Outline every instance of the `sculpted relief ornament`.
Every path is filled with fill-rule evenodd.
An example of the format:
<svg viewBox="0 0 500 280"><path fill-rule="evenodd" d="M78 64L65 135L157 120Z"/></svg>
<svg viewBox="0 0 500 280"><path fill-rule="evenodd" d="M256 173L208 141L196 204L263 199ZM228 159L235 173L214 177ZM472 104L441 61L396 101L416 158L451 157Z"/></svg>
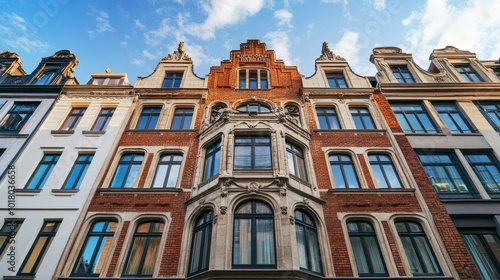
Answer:
<svg viewBox="0 0 500 280"><path fill-rule="evenodd" d="M178 50L164 58L161 60L179 61L183 61L181 60L187 61L191 61L191 57L187 54L185 53L184 42L180 42L178 48Z"/></svg>
<svg viewBox="0 0 500 280"><path fill-rule="evenodd" d="M344 61L346 60L340 56L336 55L330 50L327 42L323 42L322 49L322 53L320 57L316 60L326 60L333 61L337 60Z"/></svg>

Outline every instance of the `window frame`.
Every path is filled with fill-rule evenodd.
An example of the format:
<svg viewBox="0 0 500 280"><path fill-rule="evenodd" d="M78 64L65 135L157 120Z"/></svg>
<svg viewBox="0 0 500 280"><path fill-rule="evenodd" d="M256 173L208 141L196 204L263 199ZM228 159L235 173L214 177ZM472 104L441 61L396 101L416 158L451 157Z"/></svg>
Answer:
<svg viewBox="0 0 500 280"><path fill-rule="evenodd" d="M349 85L345 76L343 72L326 72L325 75L329 88L349 88Z"/></svg>
<svg viewBox="0 0 500 280"><path fill-rule="evenodd" d="M371 221L360 219L351 219L346 222L347 236L348 237L352 252L353 260L356 265L356 270L359 277L388 277L389 275L387 266L386 261L384 257L376 229ZM377 250L379 258L383 265L384 273L375 273L373 267L373 262L370 257L372 254L367 253L370 249L367 247L365 239L370 237L373 238L377 245L375 249ZM352 238L354 237L359 237L361 242L363 253L366 262L370 271L367 273L361 273L356 260L356 251L354 250ZM357 224L357 228L363 228L359 225L363 223L367 224L371 227L372 231L370 232L351 232L349 224Z"/></svg>
<svg viewBox="0 0 500 280"><path fill-rule="evenodd" d="M34 190L41 190L50 176L53 170L57 164L60 158L62 153L58 152L47 152L43 154L42 158L33 172L30 178L23 189ZM49 167L45 169L42 169L45 164ZM40 177L36 182L35 181L37 177ZM35 187L30 187L33 183ZM38 175L39 172L42 172L42 174ZM50 160L46 158L51 157Z"/></svg>
<svg viewBox="0 0 500 280"><path fill-rule="evenodd" d="M77 127L84 115L87 109L87 107L72 107L70 111L67 115L64 122L62 124L59 129L59 130L70 131L74 131L76 127Z"/></svg>
<svg viewBox="0 0 500 280"><path fill-rule="evenodd" d="M338 113L337 112L337 108L333 106L319 106L315 108L316 114L316 116L318 120L318 128L322 130L338 130L342 129L342 126L340 122L340 118ZM327 128L323 128L321 124L322 124L322 120L324 117L324 123L328 126ZM329 121L331 119L337 122L333 123ZM334 127L336 123L338 127ZM330 112L331 109L334 112Z"/></svg>
<svg viewBox="0 0 500 280"><path fill-rule="evenodd" d="M474 68L469 64L454 64L453 66L454 68L460 76L466 82L485 82L484 80Z"/></svg>
<svg viewBox="0 0 500 280"><path fill-rule="evenodd" d="M167 71L165 74L162 84L162 88L181 88L184 76L184 71ZM169 85L166 84L169 83Z"/></svg>
<svg viewBox="0 0 500 280"><path fill-rule="evenodd" d="M210 259L211 247L212 235L214 219L214 210L207 210L198 215L195 221L192 233L190 252L189 256L188 271L188 276L196 274L208 270L210 265ZM199 259L195 260L195 240L197 232L201 232L200 242L201 240L200 248ZM195 262L197 262L198 269L193 268ZM198 223L203 222L200 224Z"/></svg>
<svg viewBox="0 0 500 280"><path fill-rule="evenodd" d="M16 133L20 132L26 125L31 117L35 112L40 104L40 102L33 102L15 101L7 112L3 117L0 123L0 132L7 133L11 132ZM15 119L20 115L25 115L19 122L15 123ZM20 108L16 110L16 106L20 106ZM9 118L13 119L9 122ZM29 110L25 110L26 107ZM7 124L5 123L10 122ZM16 123L13 125L11 124Z"/></svg>
<svg viewBox="0 0 500 280"><path fill-rule="evenodd" d="M136 130L155 130L159 122L161 114L163 109L161 105L148 104L143 106L142 105L141 111L138 118L137 123L135 127ZM151 127L151 120L155 118L156 116L156 120L154 124L154 127ZM144 117L146 120L144 127L141 125L141 121ZM159 109L159 111L158 112L154 111L146 113L145 114L145 110L153 110L151 109L155 110Z"/></svg>
<svg viewBox="0 0 500 280"><path fill-rule="evenodd" d="M371 169L371 173L373 174L373 180L376 185L378 189L404 189L404 185L395 163L394 162L392 155L382 152L369 152L368 155L368 159L369 165ZM390 176L388 176L386 168L382 168L382 166L389 166L389 164L392 169L394 173L391 177L395 177L398 179L399 187L393 187L391 183ZM379 167L383 177L386 187L381 187L382 183L377 180L377 173L374 169L375 165ZM377 161L372 161L371 157L377 156ZM380 160L381 156L388 158L390 160Z"/></svg>
<svg viewBox="0 0 500 280"><path fill-rule="evenodd" d="M170 128L172 130L187 130L191 129L194 117L194 108L184 107L177 107L179 108L175 108L172 118L172 120ZM177 126L177 120L179 120L180 118L180 120Z"/></svg>
<svg viewBox="0 0 500 280"><path fill-rule="evenodd" d="M50 246L57 233L62 221L58 220L51 221L49 220L45 220L37 235L37 236L32 245L29 251L26 255L18 271L17 276L34 276L37 272L37 271L47 252L50 248ZM28 262L31 258L34 251L37 246L39 241L43 237L47 237L44 241L40 241L44 243L43 244L41 251L35 256L35 260L29 272L23 272ZM51 231L43 231L49 223L53 223L54 225Z"/></svg>
<svg viewBox="0 0 500 280"><path fill-rule="evenodd" d="M231 264L233 269L276 269L277 267L276 233L273 208L268 203L261 200L247 200L238 204L235 209L233 217L232 248L232 260ZM257 264L257 226L256 228L257 220L268 220L272 222L273 234L272 238L273 246L271 249L275 257L269 261L273 262L269 264ZM250 220L251 226L251 236L250 249L251 251L250 264L235 264L235 259L236 221L241 219ZM270 211L270 213L256 213L256 204L258 203L264 204ZM237 213L238 210L242 208L245 204L250 204L252 213Z"/></svg>
<svg viewBox="0 0 500 280"><path fill-rule="evenodd" d="M287 140L285 142L285 151L287 155L287 161L289 174L304 181L308 182L308 176L307 167L304 149L300 146L291 141ZM293 169L293 174L291 170L291 169ZM301 170L301 165L303 170Z"/></svg>
<svg viewBox="0 0 500 280"><path fill-rule="evenodd" d="M234 140L233 166L233 171L239 172L254 171L271 171L273 166L272 148L271 137L268 135L235 135ZM266 156L266 159L269 158L269 166L261 167L260 168L257 166L256 155L256 147L268 147L269 152ZM242 160L247 157L250 157L250 166L237 167L237 155L238 157L237 149L242 149L244 147L250 147L250 154L244 156ZM238 140L248 138L251 141L248 143L237 143ZM257 140L259 139L268 139L268 142L264 143L259 143ZM237 148L241 146L242 148Z"/></svg>
<svg viewBox="0 0 500 280"><path fill-rule="evenodd" d="M95 120L91 129L91 131L96 132L101 132L106 131L107 128L116 110L116 108L101 108L100 112Z"/></svg>
<svg viewBox="0 0 500 280"><path fill-rule="evenodd" d="M111 180L109 184L109 189L133 189L137 184L137 182L140 178L144 160L145 156L145 153L141 151L125 151L120 153L120 157L115 167L115 171ZM113 188L113 184L118 173L118 171L122 162L123 157L128 155L132 156L131 160L123 163L126 163L127 167L125 174L121 180L120 186L114 187ZM125 187L127 181L127 177L129 176L131 168L139 164L139 168L135 176L134 181L130 187ZM135 156L142 156L141 160L135 160Z"/></svg>
<svg viewBox="0 0 500 280"><path fill-rule="evenodd" d="M260 114L271 113L272 111L271 107L266 104L264 104L260 102L248 102L243 104L242 104L237 107L236 110L241 113L256 114ZM258 110L253 110L254 107L258 108L256 109Z"/></svg>
<svg viewBox="0 0 500 280"><path fill-rule="evenodd" d="M394 226L396 230L398 237L404 252L410 269L413 276L431 276L433 275L438 276L443 274L439 261L435 253L432 245L429 240L429 238L421 223L413 220L404 219L400 220L399 219L394 222ZM422 264L429 263L434 263L437 269L437 272L421 272L423 273L414 272L411 263L416 261L410 261L410 257L403 241L403 237L409 238L413 251L417 257L418 263L421 267L428 271L428 268ZM419 246L425 245L427 247L430 259L426 262L423 255L421 251L423 249ZM412 227L408 224L416 224L420 231L416 232L412 232ZM405 228L407 232L400 232L397 224L402 224ZM420 244L415 239L419 237L424 238L425 244Z"/></svg>
<svg viewBox="0 0 500 280"><path fill-rule="evenodd" d="M439 101L435 102L431 102L434 108L442 122L447 128L451 134L470 134L477 133L477 130L469 120L467 116L461 109L455 101L449 101L451 102L443 101ZM445 120L445 117L448 118L457 129L458 130L451 130L450 123ZM459 123L457 118L460 118L460 120L466 127L466 129ZM453 110L446 109L444 106L453 106ZM440 110L439 106L443 106Z"/></svg>
<svg viewBox="0 0 500 280"><path fill-rule="evenodd" d="M219 138L205 146L204 152L205 151L204 159L203 163L204 163L203 167L202 180L203 181L207 180L219 174L220 172L221 164L222 140ZM210 171L207 171L207 168L210 168ZM210 161L210 165L206 163ZM216 162L218 157L218 163Z"/></svg>
<svg viewBox="0 0 500 280"><path fill-rule="evenodd" d="M184 159L184 155L179 152L164 152L159 156L154 174L151 185L151 189L176 189L180 183L179 179L182 172L182 167ZM166 166L165 176L161 185L155 185L157 179L161 180L161 178L158 178L159 174L159 170L160 166ZM171 174L175 179L175 183L173 187L167 187L170 180ZM172 167L174 166L178 166L177 174L172 174ZM161 161L165 157L170 157L170 160ZM182 158L179 160L174 159L179 156Z"/></svg>
<svg viewBox="0 0 500 280"><path fill-rule="evenodd" d="M164 232L167 225L166 225L165 221L158 219L152 219L150 220L144 220L136 223L130 242L125 260L123 264L122 277L128 277L132 276L139 277L152 277L155 275L155 271L158 265L158 258L162 253L161 251L163 242ZM128 266L131 262L132 254L135 242L137 237L146 237L147 239L142 248L143 249L138 268L138 273L134 274L126 273ZM142 272L144 268L145 259L149 250L149 244L152 238L159 237L158 243L158 247L156 252L155 261L152 268L153 272L150 274L143 274ZM140 226L149 223L149 228L147 233L137 232ZM154 232L154 224L158 223L162 230Z"/></svg>
<svg viewBox="0 0 500 280"><path fill-rule="evenodd" d="M86 272L75 272L79 264L80 260L83 256L84 251L87 249L88 242L91 236L92 237L98 236L98 241L94 248L92 256L92 260L90 263L90 268L95 263L96 259L98 260L103 259L103 263L106 264L107 260L114 254L112 250L115 239L115 233L118 232L119 226L118 221L111 219L101 219L93 222L90 226L85 236L84 242L83 242L81 247L71 271L70 277L77 276L98 277L106 272L106 268L103 264L102 271L98 273ZM106 256L104 252L95 251L103 244L102 242L106 243L106 238L110 238L109 250ZM96 224L104 222L105 225L101 231L91 231ZM115 231L104 231L110 223L115 223Z"/></svg>
<svg viewBox="0 0 500 280"><path fill-rule="evenodd" d="M263 68L239 68L238 71L238 89L251 90L263 90L270 89L270 70ZM252 83L253 79L255 79L256 84L253 88ZM255 74L255 76L252 75ZM241 78L244 77L244 79Z"/></svg>
<svg viewBox="0 0 500 280"><path fill-rule="evenodd" d="M350 114L354 124L355 129L360 130L376 130L377 126L374 120L371 112L369 108L365 106L350 106L349 109ZM362 127L358 127L358 122L356 121L359 117ZM367 121L369 121L371 126L374 126L371 128L367 127ZM366 112L360 111L362 110L366 110Z"/></svg>
<svg viewBox="0 0 500 280"><path fill-rule="evenodd" d="M476 101L475 103L478 108L482 114L494 129L498 132L500 132L500 101ZM491 110L486 108L486 106L496 106L495 110Z"/></svg>
<svg viewBox="0 0 500 280"><path fill-rule="evenodd" d="M32 83L32 85L38 85L36 86L45 85L50 85L54 80L54 79L56 76L58 69L46 69L38 75Z"/></svg>
<svg viewBox="0 0 500 280"><path fill-rule="evenodd" d="M294 220L296 236L297 247L297 251L299 256L299 266L300 270L304 270L316 274L323 275L323 264L321 248L319 241L318 228L317 228L315 220L311 214L300 208L299 208L294 211ZM303 243L305 248L304 247L305 258L307 263L307 267L301 266L300 261L300 257L301 251L299 246L298 227L303 227L304 237ZM315 250L317 253L316 257L319 262L318 266L318 270L311 269L312 263L311 249ZM306 218L311 222L303 221L296 213L300 212L302 216L306 216ZM315 238L314 242L315 241L313 245L309 244L310 236L312 233ZM310 246L316 246L316 248L310 248Z"/></svg>
<svg viewBox="0 0 500 280"><path fill-rule="evenodd" d="M415 101L417 102L390 102L391 107L402 130L406 133L413 133L417 134L419 133L432 134L439 133L440 131L428 111L425 105L421 102ZM399 113L406 123L410 130L405 130L405 128L398 117ZM405 110L403 106L409 106L414 107L418 106L421 108L418 110ZM422 121L422 117L427 118L427 122L432 126L433 130L429 129L425 126L425 121L426 120ZM414 122L415 120L423 130L416 130Z"/></svg>
<svg viewBox="0 0 500 280"><path fill-rule="evenodd" d="M4 238L5 238L0 244L0 259L2 258L9 248L9 245L13 243L12 242L17 234L17 233L22 225L23 221L21 220L5 220L0 230L0 240Z"/></svg>
<svg viewBox="0 0 500 280"><path fill-rule="evenodd" d="M396 65L398 64L394 65L390 65L391 73L392 71L393 75L398 82L399 83L415 83L416 81L412 73L406 64L402 64ZM405 74L407 74L406 78Z"/></svg>
<svg viewBox="0 0 500 280"><path fill-rule="evenodd" d="M478 265L478 262L474 256L475 256L471 251L469 247L469 243L465 238L466 235L471 235L478 236L480 242L486 253L488 257L488 260L492 262L497 274L500 274L500 260L497 259L489 244L485 239L484 235L490 235L500 243L500 237L497 232L496 228L459 228L459 232L461 237L479 272L483 277L483 271L480 269L481 265Z"/></svg>
<svg viewBox="0 0 500 280"><path fill-rule="evenodd" d="M474 172L475 176L480 180L481 185L491 198L500 198L500 164L498 160L495 156L492 150L475 150L471 151L461 150L462 153L467 162ZM469 158L469 156L486 156L490 162L472 162ZM497 192L491 190L487 184L489 184L487 180L484 180L485 172L492 180L496 182L492 184L497 186L498 190ZM496 169L496 174L492 174L491 169L486 167L492 167ZM482 166L483 170L479 170L478 166ZM495 179L495 175L499 179L497 180Z"/></svg>
<svg viewBox="0 0 500 280"><path fill-rule="evenodd" d="M361 182L357 170L356 165L351 154L347 153L337 152L333 152L328 154L328 161L330 166L330 170L333 181L333 186L334 184L335 189L362 189ZM339 166L342 177L345 187L339 187L339 184L337 184L336 175L335 177L334 170L332 160L333 155L338 157L341 156L349 158L349 162L345 161L337 161ZM355 176L354 180L357 182L357 187L350 187L351 185L349 182L353 179L348 181L344 166L349 164L352 168L352 172ZM347 182L350 184L345 184Z"/></svg>
<svg viewBox="0 0 500 280"><path fill-rule="evenodd" d="M85 177L86 173L92 162L94 155L94 153L79 153L62 187L62 189L67 190L78 190L81 184ZM66 187L72 177L74 172L77 172L77 178L70 187ZM83 169L77 170L77 169L76 170L78 164L78 166L83 165ZM79 158L84 157L84 160Z"/></svg>

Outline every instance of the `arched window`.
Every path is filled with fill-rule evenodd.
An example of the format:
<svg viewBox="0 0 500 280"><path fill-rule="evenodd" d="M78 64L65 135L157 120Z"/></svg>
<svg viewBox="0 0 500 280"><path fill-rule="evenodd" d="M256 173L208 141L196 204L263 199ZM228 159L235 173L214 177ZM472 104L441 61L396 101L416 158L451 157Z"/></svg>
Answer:
<svg viewBox="0 0 500 280"><path fill-rule="evenodd" d="M363 221L354 221L347 223L348 232L359 276L388 276L387 270L380 249L375 231L371 223Z"/></svg>
<svg viewBox="0 0 500 280"><path fill-rule="evenodd" d="M441 271L432 249L427 238L427 237L420 224L410 221L401 221L395 223L398 233L402 243L410 266L412 271L413 275L441 275Z"/></svg>
<svg viewBox="0 0 500 280"><path fill-rule="evenodd" d="M322 268L321 255L319 247L318 236L316 226L311 216L304 211L299 209L300 210L295 210L294 216L295 220L295 224L297 243L299 258L300 268L310 271L318 273L322 273Z"/></svg>
<svg viewBox="0 0 500 280"><path fill-rule="evenodd" d="M139 173L143 159L143 154L139 153L126 153L128 154L123 154L118 164L115 174L111 183L110 188L132 188L134 185Z"/></svg>
<svg viewBox="0 0 500 280"><path fill-rule="evenodd" d="M234 216L233 243L233 268L276 268L276 262L274 228L274 215L271 207L263 202L252 200L243 203L237 207Z"/></svg>
<svg viewBox="0 0 500 280"><path fill-rule="evenodd" d="M240 112L257 113L267 113L271 112L270 108L266 105L259 103L249 103L240 106L236 109Z"/></svg>
<svg viewBox="0 0 500 280"><path fill-rule="evenodd" d="M356 171L351 156L346 154L333 154L329 156L330 165L332 170L335 186L335 188L341 189L342 188L360 188L360 186Z"/></svg>
<svg viewBox="0 0 500 280"><path fill-rule="evenodd" d="M151 221L145 222L139 224L136 229L131 243L126 262L124 267L123 276L152 276L154 271L155 265L157 262L157 256L160 249L160 243L164 227L164 223L160 221Z"/></svg>
<svg viewBox="0 0 500 280"><path fill-rule="evenodd" d="M175 188L177 184L178 178L180 172L180 168L182 161L182 155L176 154L166 154L161 156L158 164L156 172L154 181L152 187L155 188Z"/></svg>
<svg viewBox="0 0 500 280"><path fill-rule="evenodd" d="M374 173L376 182L379 188L402 188L401 182L390 156L383 154L369 154L369 161Z"/></svg>
<svg viewBox="0 0 500 280"><path fill-rule="evenodd" d="M113 221L98 221L93 223L88 233L77 261L72 271L72 275L99 276L103 271L106 260L111 253L110 249L114 234L117 228L117 223Z"/></svg>
<svg viewBox="0 0 500 280"><path fill-rule="evenodd" d="M306 181L308 180L307 175L305 162L304 155L302 148L298 146L291 142L287 141L286 144L286 149L289 172L289 173L297 177Z"/></svg>
<svg viewBox="0 0 500 280"><path fill-rule="evenodd" d="M188 273L191 274L202 271L207 270L209 266L210 250L212 228L213 218L213 211L210 210L203 213L197 220L193 231L193 235L189 265L189 269Z"/></svg>
<svg viewBox="0 0 500 280"><path fill-rule="evenodd" d="M49 85L52 81L56 74L56 70L49 70L40 75L37 79L34 84L37 85Z"/></svg>

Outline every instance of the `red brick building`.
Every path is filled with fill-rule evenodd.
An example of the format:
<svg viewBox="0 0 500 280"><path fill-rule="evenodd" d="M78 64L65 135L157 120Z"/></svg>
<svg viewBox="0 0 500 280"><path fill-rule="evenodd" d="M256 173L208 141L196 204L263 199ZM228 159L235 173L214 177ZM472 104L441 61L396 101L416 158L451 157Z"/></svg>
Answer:
<svg viewBox="0 0 500 280"><path fill-rule="evenodd" d="M154 72L147 77L139 79L135 86L135 101L127 127L100 181L100 186L89 201L56 272L56 279L82 279L89 276L109 279L150 277L164 279L340 279L356 277L370 278L479 279L479 275L443 205L435 193L406 138L391 131L398 124L385 97L374 90L368 78L355 74L344 59L333 54L324 43L313 77L303 77L296 68L276 59L275 53L258 40L249 40L230 53L230 58L213 67L205 79L195 76L190 58L181 45L177 51L161 60Z"/></svg>

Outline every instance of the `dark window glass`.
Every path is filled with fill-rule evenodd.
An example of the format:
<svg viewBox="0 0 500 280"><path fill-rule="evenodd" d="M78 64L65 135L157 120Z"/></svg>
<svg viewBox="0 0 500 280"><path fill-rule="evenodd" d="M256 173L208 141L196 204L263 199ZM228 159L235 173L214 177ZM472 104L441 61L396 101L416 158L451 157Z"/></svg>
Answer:
<svg viewBox="0 0 500 280"><path fill-rule="evenodd" d="M114 234L117 228L117 223L112 221L99 221L93 223L91 228L88 233L77 261L72 271L72 275L92 276L96 277L100 275L105 268L104 265L108 257L111 253L111 246Z"/></svg>
<svg viewBox="0 0 500 280"><path fill-rule="evenodd" d="M234 216L233 247L233 268L276 268L275 242L274 231L274 217L272 209L265 203L258 201L247 201L237 207Z"/></svg>
<svg viewBox="0 0 500 280"><path fill-rule="evenodd" d="M316 110L317 115L319 123L319 128L322 129L341 129L339 121L335 108L321 107L317 107Z"/></svg>
<svg viewBox="0 0 500 280"><path fill-rule="evenodd" d="M483 278L489 280L500 279L500 239L498 235L495 231L495 229L489 229L475 229L459 230L464 241L475 263Z"/></svg>
<svg viewBox="0 0 500 280"><path fill-rule="evenodd" d="M166 73L165 78L163 83L162 88L180 88L181 83L182 81L183 73L181 72L177 73Z"/></svg>
<svg viewBox="0 0 500 280"><path fill-rule="evenodd" d="M288 160L289 173L295 176L307 181L307 175L305 162L304 155L302 149L298 146L292 143L288 142L286 142L287 162Z"/></svg>
<svg viewBox="0 0 500 280"><path fill-rule="evenodd" d="M474 190L469 187L468 179L465 176L461 166L459 164L454 154L446 152L435 152L431 154L427 154L423 152L418 152L419 159L429 179L438 193L470 193Z"/></svg>
<svg viewBox="0 0 500 280"><path fill-rule="evenodd" d="M154 271L155 265L157 262L157 257L160 250L160 243L165 223L156 221L157 222L144 222L138 225L135 231L124 267L123 276L152 276Z"/></svg>
<svg viewBox="0 0 500 280"><path fill-rule="evenodd" d="M239 88L242 89L267 89L269 85L268 84L268 76L267 78L268 73L267 70L259 70L261 69L256 70L244 69L239 71Z"/></svg>
<svg viewBox="0 0 500 280"><path fill-rule="evenodd" d="M378 188L402 188L402 184L391 159L388 155L380 154L370 154L369 157L370 164L372 168Z"/></svg>
<svg viewBox="0 0 500 280"><path fill-rule="evenodd" d="M220 140L219 140L207 147L206 150L204 165L203 180L205 180L219 173L220 167L220 162L221 144Z"/></svg>
<svg viewBox="0 0 500 280"><path fill-rule="evenodd" d="M142 112L141 113L136 129L155 129L160 115L161 109L161 107L144 107Z"/></svg>
<svg viewBox="0 0 500 280"><path fill-rule="evenodd" d="M257 113L267 113L271 112L270 108L267 106L263 104L257 103L247 103L247 104L240 106L236 109L240 112Z"/></svg>
<svg viewBox="0 0 500 280"><path fill-rule="evenodd" d="M498 78L500 78L500 67L491 68L493 69L493 71Z"/></svg>
<svg viewBox="0 0 500 280"><path fill-rule="evenodd" d="M86 111L86 108L72 108L71 112L70 112L61 128L59 129L64 130L73 130L76 128Z"/></svg>
<svg viewBox="0 0 500 280"><path fill-rule="evenodd" d="M350 108L350 111L355 124L356 129L376 129L375 124L368 109L366 108Z"/></svg>
<svg viewBox="0 0 500 280"><path fill-rule="evenodd" d="M357 221L353 222L349 222L347 225L349 236L359 276L363 277L370 276L378 276L382 277L388 275L375 232L373 227L370 223L361 221Z"/></svg>
<svg viewBox="0 0 500 280"><path fill-rule="evenodd" d="M130 154L126 154L122 155L110 186L112 188L132 188L134 185L139 173L143 159L143 154L132 153Z"/></svg>
<svg viewBox="0 0 500 280"><path fill-rule="evenodd" d="M192 240L189 267L189 274L207 270L209 266L210 254L211 235L212 231L213 215L213 211L205 211L197 220L193 232L193 236Z"/></svg>
<svg viewBox="0 0 500 280"><path fill-rule="evenodd" d="M15 237L22 223L21 221L5 221L5 222L1 229L0 230L0 258L2 258L4 254L11 245L11 244L15 246L15 243L11 243L15 240Z"/></svg>
<svg viewBox="0 0 500 280"><path fill-rule="evenodd" d="M25 125L29 119L36 109L39 104L38 102L15 102L11 109L9 110L0 123L0 131L20 131Z"/></svg>
<svg viewBox="0 0 500 280"><path fill-rule="evenodd" d="M396 65L390 67L395 77L398 81L400 83L415 83L415 81L411 74L406 65Z"/></svg>
<svg viewBox="0 0 500 280"><path fill-rule="evenodd" d="M154 180L152 188L175 188L177 184L178 178L180 172L180 168L182 161L182 155L174 154L167 154L160 157Z"/></svg>
<svg viewBox="0 0 500 280"><path fill-rule="evenodd" d="M63 186L63 189L79 189L80 186L90 165L94 155L92 154L80 154L76 160Z"/></svg>
<svg viewBox="0 0 500 280"><path fill-rule="evenodd" d="M351 156L343 154L334 154L329 156L329 159L336 188L342 189L345 188L361 188L359 183L358 178Z"/></svg>
<svg viewBox="0 0 500 280"><path fill-rule="evenodd" d="M50 175L60 157L60 154L45 154L30 179L25 188L28 189L42 189L46 181Z"/></svg>
<svg viewBox="0 0 500 280"><path fill-rule="evenodd" d="M175 111L171 127L171 129L179 129L177 130L185 129L189 129L191 126L191 124L193 116L193 109L191 108L179 108L175 110Z"/></svg>
<svg viewBox="0 0 500 280"><path fill-rule="evenodd" d="M457 107L455 103L447 102L445 103L434 103L434 106L440 117L452 133L461 133L459 134L466 133L471 133L476 132L471 125L466 119L462 113Z"/></svg>
<svg viewBox="0 0 500 280"><path fill-rule="evenodd" d="M264 136L236 136L235 139L234 164L234 170L271 170L271 150L270 137Z"/></svg>
<svg viewBox="0 0 500 280"><path fill-rule="evenodd" d="M341 73L327 73L326 75L328 82L330 88L347 88L347 84L344 75Z"/></svg>
<svg viewBox="0 0 500 280"><path fill-rule="evenodd" d="M18 275L35 275L46 253L49 248L51 243L57 232L60 222L58 221L45 221L29 252L21 266L18 272Z"/></svg>
<svg viewBox="0 0 500 280"><path fill-rule="evenodd" d="M467 82L483 82L482 78L478 75L476 71L469 66L467 65L456 65L455 68L463 78Z"/></svg>
<svg viewBox="0 0 500 280"><path fill-rule="evenodd" d="M477 104L482 113L495 130L500 131L500 102L479 102Z"/></svg>
<svg viewBox="0 0 500 280"><path fill-rule="evenodd" d="M55 77L56 75L56 71L46 71L38 77L34 84L35 85L49 85Z"/></svg>
<svg viewBox="0 0 500 280"><path fill-rule="evenodd" d="M97 119L92 128L92 131L105 131L114 113L115 109L113 108L102 108Z"/></svg>
<svg viewBox="0 0 500 280"><path fill-rule="evenodd" d="M481 182L481 183L488 193L500 195L500 167L497 160L494 157L492 153L488 152L468 152L463 154L470 165Z"/></svg>
<svg viewBox="0 0 500 280"><path fill-rule="evenodd" d="M410 266L412 271L413 275L442 275L441 270L429 242L427 237L420 224L409 221L395 222L398 233L402 243Z"/></svg>
<svg viewBox="0 0 500 280"><path fill-rule="evenodd" d="M391 103L392 108L400 125L405 132L422 133L437 133L437 131L427 112L423 107L422 104L416 103Z"/></svg>
<svg viewBox="0 0 500 280"><path fill-rule="evenodd" d="M306 270L311 271L317 273L322 273L322 268L321 255L319 246L317 229L315 224L311 216L302 210L295 210L294 214L296 234L300 268Z"/></svg>

